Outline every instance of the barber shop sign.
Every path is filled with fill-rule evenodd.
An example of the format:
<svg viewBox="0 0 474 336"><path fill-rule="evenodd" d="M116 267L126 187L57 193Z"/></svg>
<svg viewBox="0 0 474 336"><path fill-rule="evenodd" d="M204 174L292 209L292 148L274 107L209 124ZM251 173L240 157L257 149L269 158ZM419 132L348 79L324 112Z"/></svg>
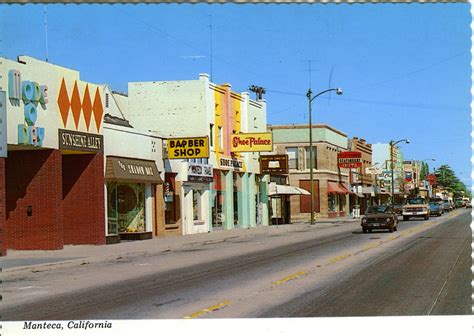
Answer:
<svg viewBox="0 0 474 336"><path fill-rule="evenodd" d="M49 88L45 85L40 85L39 83L27 80L22 81L20 71L16 70L10 70L8 75L9 81L9 99L12 105L16 106L20 106L22 102L24 106L24 123L18 125L18 144L30 145L38 147L42 147L45 134L45 128L36 126L36 122L38 118L38 107L40 106L44 111L48 102L48 97L47 92Z"/></svg>

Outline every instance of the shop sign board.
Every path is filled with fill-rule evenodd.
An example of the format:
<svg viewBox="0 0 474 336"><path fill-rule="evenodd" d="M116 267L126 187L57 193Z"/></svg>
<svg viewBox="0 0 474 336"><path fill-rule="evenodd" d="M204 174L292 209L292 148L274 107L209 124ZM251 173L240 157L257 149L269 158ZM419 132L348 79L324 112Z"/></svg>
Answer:
<svg viewBox="0 0 474 336"><path fill-rule="evenodd" d="M360 152L353 152L347 151L349 152L342 152L338 154L338 167L341 168L355 168L362 167L362 164L361 159L362 153Z"/></svg>
<svg viewBox="0 0 474 336"><path fill-rule="evenodd" d="M365 170L366 174L371 175L378 175L382 173L382 169L379 167L367 167Z"/></svg>
<svg viewBox="0 0 474 336"><path fill-rule="evenodd" d="M225 170L229 170L238 171L236 172L244 171L244 164L243 160L232 157L220 157L218 161L219 165L219 168Z"/></svg>
<svg viewBox="0 0 474 336"><path fill-rule="evenodd" d="M204 158L209 158L209 140L207 136L203 137L196 137L176 138L168 139L167 141L168 159L181 159Z"/></svg>
<svg viewBox="0 0 474 336"><path fill-rule="evenodd" d="M231 134L231 152L269 152L273 151L273 145L272 132L268 132L264 133L247 133Z"/></svg>
<svg viewBox="0 0 474 336"><path fill-rule="evenodd" d="M188 181L203 182L212 182L213 180L213 170L212 165L206 164L188 163Z"/></svg>
<svg viewBox="0 0 474 336"><path fill-rule="evenodd" d="M260 170L262 174L277 175L285 175L289 173L288 164L288 155L260 155Z"/></svg>
<svg viewBox="0 0 474 336"><path fill-rule="evenodd" d="M142 183L162 183L155 161L118 157L108 156L107 159L105 178L110 179L128 181Z"/></svg>
<svg viewBox="0 0 474 336"><path fill-rule="evenodd" d="M86 152L103 153L103 136L98 134L87 133L69 130L59 129L59 149L65 150L69 150Z"/></svg>
<svg viewBox="0 0 474 336"><path fill-rule="evenodd" d="M6 108L6 92L4 91L0 91L0 157L7 157L7 129Z"/></svg>
<svg viewBox="0 0 474 336"><path fill-rule="evenodd" d="M405 172L405 181L409 182L412 181L412 172Z"/></svg>
<svg viewBox="0 0 474 336"><path fill-rule="evenodd" d="M18 144L35 146L36 147L42 147L45 136L45 129L36 125L38 118L38 106L41 106L45 111L48 103L48 85L40 85L39 83L27 80L22 80L21 72L18 70L10 70L8 74L9 92L9 100L13 106L20 106L22 101L24 108L24 124L17 124L18 136Z"/></svg>

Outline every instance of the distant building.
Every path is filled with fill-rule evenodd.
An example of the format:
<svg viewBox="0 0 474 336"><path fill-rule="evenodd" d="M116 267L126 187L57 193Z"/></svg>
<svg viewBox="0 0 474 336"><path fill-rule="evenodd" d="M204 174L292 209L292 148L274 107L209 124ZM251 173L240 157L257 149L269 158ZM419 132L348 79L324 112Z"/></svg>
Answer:
<svg viewBox="0 0 474 336"><path fill-rule="evenodd" d="M328 125L313 125L312 131L313 135L314 171L314 209L317 217L332 217L347 216L349 212L349 198L350 190L348 169L339 169L337 163L337 154L348 149L348 140L346 134ZM287 154L289 158L289 184L310 191L310 160L309 129L308 125L269 125L268 129L273 132L274 150L275 154ZM292 218L306 220L310 218L311 208L311 196L290 196Z"/></svg>
<svg viewBox="0 0 474 336"><path fill-rule="evenodd" d="M377 143L372 145L373 155L372 157L374 165L377 164L382 168L382 173L380 177L380 180L383 186L383 189L392 194L391 185L391 167L390 144L385 144ZM405 189L405 176L403 166L403 154L399 147L396 144L393 148L393 152L394 192L395 199L400 202L404 197Z"/></svg>

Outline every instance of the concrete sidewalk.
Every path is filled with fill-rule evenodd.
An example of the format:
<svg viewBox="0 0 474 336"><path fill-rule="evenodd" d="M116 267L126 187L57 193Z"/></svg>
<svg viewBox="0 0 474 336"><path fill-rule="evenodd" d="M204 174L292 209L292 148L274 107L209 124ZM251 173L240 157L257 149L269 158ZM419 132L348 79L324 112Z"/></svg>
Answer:
<svg viewBox="0 0 474 336"><path fill-rule="evenodd" d="M157 254L189 247L195 245L204 245L218 243L231 239L298 231L307 229L320 230L360 221L351 217L318 220L314 226L310 226L308 222L297 222L293 224L264 226L246 229L220 230L207 233L170 237L158 238L140 241L127 241L110 245L67 245L61 250L40 250L30 251L8 250L7 255L0 258L2 272L8 274L25 271L42 271L59 267L63 267L123 258Z"/></svg>

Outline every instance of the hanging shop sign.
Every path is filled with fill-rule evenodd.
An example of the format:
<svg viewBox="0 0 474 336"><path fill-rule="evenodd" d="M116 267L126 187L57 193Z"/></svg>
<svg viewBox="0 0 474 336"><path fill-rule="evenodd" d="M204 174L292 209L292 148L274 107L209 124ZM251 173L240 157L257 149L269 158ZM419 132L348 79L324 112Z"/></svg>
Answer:
<svg viewBox="0 0 474 336"><path fill-rule="evenodd" d="M59 149L66 150L80 151L87 152L99 153L103 153L103 136L101 135L68 130L59 129Z"/></svg>
<svg viewBox="0 0 474 336"><path fill-rule="evenodd" d="M405 172L405 181L409 182L412 181L412 172Z"/></svg>
<svg viewBox="0 0 474 336"><path fill-rule="evenodd" d="M45 128L36 126L36 124L38 117L38 106L40 105L44 111L48 103L48 87L45 85L40 85L39 83L26 80L22 80L20 70L10 70L8 74L9 86L9 99L12 105L16 106L20 106L22 101L24 106L24 123L18 125L18 144L27 145L31 145L37 147L42 147L45 135Z"/></svg>
<svg viewBox="0 0 474 336"><path fill-rule="evenodd" d="M371 175L378 175L382 173L382 169L379 167L367 167L365 170L366 174Z"/></svg>
<svg viewBox="0 0 474 336"><path fill-rule="evenodd" d="M212 165L204 164L188 163L188 181L201 182L212 182L213 180L213 170Z"/></svg>
<svg viewBox="0 0 474 336"><path fill-rule="evenodd" d="M4 91L0 91L0 157L7 157L7 129L6 108L6 92Z"/></svg>
<svg viewBox="0 0 474 336"><path fill-rule="evenodd" d="M128 182L141 183L155 183L159 184L163 183L156 165L155 161L147 160L135 159L119 157L107 156L105 178L110 179Z"/></svg>
<svg viewBox="0 0 474 336"><path fill-rule="evenodd" d="M219 168L225 170L231 170L239 172L244 171L245 171L245 168L243 160L232 157L220 157L218 161L219 165Z"/></svg>
<svg viewBox="0 0 474 336"><path fill-rule="evenodd" d="M288 174L288 155L260 155L260 168L261 174L278 175L283 175Z"/></svg>
<svg viewBox="0 0 474 336"><path fill-rule="evenodd" d="M338 154L338 167L341 168L355 168L362 167L361 157L362 153L360 152L342 152Z"/></svg>
<svg viewBox="0 0 474 336"><path fill-rule="evenodd" d="M168 159L180 159L203 158L209 158L209 140L207 136L205 137L196 137L180 138L168 139L167 141Z"/></svg>
<svg viewBox="0 0 474 336"><path fill-rule="evenodd" d="M273 151L273 144L272 135L271 131L266 133L247 133L231 134L231 145L230 152L269 152Z"/></svg>

